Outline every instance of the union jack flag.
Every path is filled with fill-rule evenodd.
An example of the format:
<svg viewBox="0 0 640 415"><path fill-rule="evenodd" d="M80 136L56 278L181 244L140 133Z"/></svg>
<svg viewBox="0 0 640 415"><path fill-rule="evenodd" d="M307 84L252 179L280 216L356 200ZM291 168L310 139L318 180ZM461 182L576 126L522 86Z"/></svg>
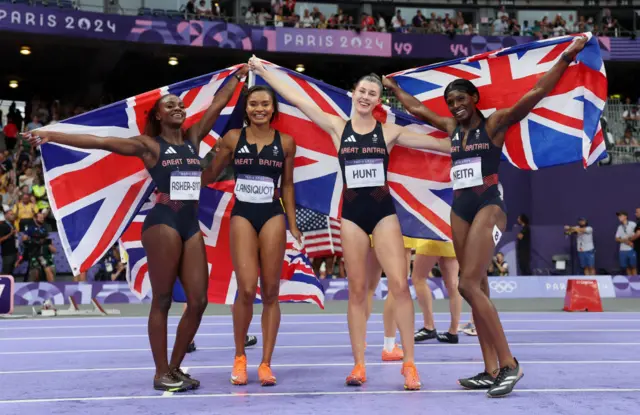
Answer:
<svg viewBox="0 0 640 415"><path fill-rule="evenodd" d="M411 149L396 145L390 153L388 181L404 235L421 239L451 240L450 211L453 194L449 174L451 159L449 154ZM278 95L280 115L274 123L275 128L292 136L297 144L294 175L296 202L299 206L339 219L340 213L343 184L335 147L330 137L299 110ZM325 112L347 120L352 115L352 102L351 93L263 60L266 70L272 71L292 88L314 102ZM382 105L375 109L374 116L382 123L393 123L442 138L447 135L411 116ZM261 77L255 75L255 84L266 84Z"/></svg>
<svg viewBox="0 0 640 415"><path fill-rule="evenodd" d="M597 39L587 32L589 39L585 47L578 55L575 63L571 64L553 90L530 113L527 117L507 131L502 156L518 168L531 170L582 161L584 168L605 157L606 150L600 122L607 96L607 78ZM497 110L513 106L560 59L562 54L571 44L573 35L539 41L431 65L401 71L387 76L395 79L401 88L417 98L427 107L441 116L451 116L443 96L445 87L452 81L459 78L470 80L478 88L480 97L478 107L487 117Z"/></svg>
<svg viewBox="0 0 640 415"><path fill-rule="evenodd" d="M155 187L141 160L100 150L85 150L52 143L41 145L45 182L52 210L57 221L62 246L74 274L86 271L102 257L108 249L116 243ZM188 128L200 119L210 104L214 95L228 80L240 65L238 65L169 86L156 89L69 119L41 129L68 133L129 138L143 134L146 123L146 114L160 97L168 93L182 97L188 115L183 128ZM240 83L233 97L222 112L213 129L200 146L200 155L204 156L213 146L217 138L233 125L241 125L242 111L234 112L242 87Z"/></svg>

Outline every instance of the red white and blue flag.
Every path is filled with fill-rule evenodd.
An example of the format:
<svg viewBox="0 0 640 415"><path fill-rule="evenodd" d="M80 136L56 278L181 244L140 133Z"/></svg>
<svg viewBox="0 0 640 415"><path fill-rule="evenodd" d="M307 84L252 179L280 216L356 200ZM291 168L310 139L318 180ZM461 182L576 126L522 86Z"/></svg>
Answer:
<svg viewBox="0 0 640 415"><path fill-rule="evenodd" d="M390 153L388 180L404 236L436 240L451 240L450 213L453 194L449 174L451 162L450 154L411 149L396 145ZM340 218L343 181L337 157L337 151L330 137L299 110L278 95L280 115L274 124L277 129L292 136L297 144L294 175L296 204L333 218ZM351 93L263 60L266 69L282 79L292 88L314 102L325 112L347 120L352 115L352 102ZM381 123L394 123L443 138L447 135L409 115L381 105L373 112ZM256 75L254 84L266 84L263 79Z"/></svg>
<svg viewBox="0 0 640 415"><path fill-rule="evenodd" d="M509 162L521 169L533 170L557 165L580 162L586 167L607 156L600 120L607 97L607 78L597 39L588 33L589 40L577 57L576 62L571 64L553 90L520 122L507 131L503 155ZM401 71L387 76L395 79L401 88L420 100L427 107L442 116L451 116L443 97L444 90L451 81L460 78L470 80L478 88L480 97L477 107L487 116L499 109L511 107L560 59L562 54L571 44L572 35L515 46L436 64Z"/></svg>
<svg viewBox="0 0 640 415"><path fill-rule="evenodd" d="M105 151L79 149L52 143L41 146L47 189L65 253L74 273L84 272L98 261L110 247L119 241L127 254L127 279L133 292L142 299L150 293L146 254L141 243L142 226L147 213L154 205L153 191L156 187L142 162L138 158L121 156ZM169 93L179 95L185 104L187 115L184 128L188 128L200 119L216 92L224 85L240 65L154 90L67 120L42 129L71 133L130 138L144 133L147 112L162 95ZM237 291L228 241L233 182L220 182L202 190L199 216L201 229L204 235L210 276L209 301L216 303L232 303ZM309 302L324 308L324 293L320 282L316 279L305 252L296 251L290 243L283 264L283 278L280 301ZM244 83L240 83L210 133L201 144L199 153L202 158L211 150L216 140L230 129L242 127L243 105L238 105Z"/></svg>
<svg viewBox="0 0 640 415"><path fill-rule="evenodd" d="M65 254L74 274L86 271L102 257L118 240L141 207L147 200L155 185L141 160L100 150L87 150L51 143L41 146L45 181L52 210L57 221L60 238ZM131 138L144 133L147 112L162 95L169 93L176 94L184 101L187 113L184 128L188 128L199 120L210 104L215 93L224 85L239 66L235 66L169 86L156 89L69 119L41 129L70 133ZM210 134L204 139L200 148L200 156L204 156L213 146L217 137L225 132L231 124L237 123L238 116L233 114L242 88L239 84L234 96L222 112Z"/></svg>

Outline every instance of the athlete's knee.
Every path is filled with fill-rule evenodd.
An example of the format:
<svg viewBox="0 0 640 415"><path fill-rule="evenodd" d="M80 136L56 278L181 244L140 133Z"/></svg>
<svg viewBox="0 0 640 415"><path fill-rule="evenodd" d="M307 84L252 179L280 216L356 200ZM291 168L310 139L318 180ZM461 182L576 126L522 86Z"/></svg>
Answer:
<svg viewBox="0 0 640 415"><path fill-rule="evenodd" d="M153 295L152 303L152 307L163 312L168 313L172 303L172 292L165 293L159 293L161 294L155 293Z"/></svg>
<svg viewBox="0 0 640 415"><path fill-rule="evenodd" d="M370 291L368 289L367 285L357 286L349 286L349 299L350 301L363 304L366 303L369 296Z"/></svg>
<svg viewBox="0 0 640 415"><path fill-rule="evenodd" d="M239 287L237 293L237 298L238 302L245 304L253 304L254 301L256 296L256 288L254 287Z"/></svg>
<svg viewBox="0 0 640 415"><path fill-rule="evenodd" d="M198 296L190 301L187 302L187 311L195 314L201 316L207 308L208 302L207 294L206 292Z"/></svg>
<svg viewBox="0 0 640 415"><path fill-rule="evenodd" d="M408 284L406 277L396 276L398 277L394 277L388 278L388 287L394 298L398 300L401 300L410 295Z"/></svg>
<svg viewBox="0 0 640 415"><path fill-rule="evenodd" d="M261 287L261 299L264 306L268 306L270 305L277 304L279 300L279 284L266 284Z"/></svg>
<svg viewBox="0 0 640 415"><path fill-rule="evenodd" d="M466 277L463 275L458 284L458 291L463 298L469 302L469 301L477 292L481 292L480 285L478 282L469 277Z"/></svg>

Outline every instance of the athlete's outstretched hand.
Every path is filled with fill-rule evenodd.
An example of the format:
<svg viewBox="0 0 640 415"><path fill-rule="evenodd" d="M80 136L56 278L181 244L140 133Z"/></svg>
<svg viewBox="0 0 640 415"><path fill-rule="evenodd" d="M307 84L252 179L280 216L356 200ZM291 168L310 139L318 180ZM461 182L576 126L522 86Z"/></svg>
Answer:
<svg viewBox="0 0 640 415"><path fill-rule="evenodd" d="M571 59L575 59L576 55L581 51L582 51L586 44L588 40L586 36L576 36L571 45L564 53Z"/></svg>
<svg viewBox="0 0 640 415"><path fill-rule="evenodd" d="M383 76L382 79L382 83L385 88L389 89L394 87L397 86L397 82L394 79L388 78L385 76Z"/></svg>
<svg viewBox="0 0 640 415"><path fill-rule="evenodd" d="M27 138L29 142L32 147L36 147L50 141L49 134L45 131L30 131L22 134L24 138Z"/></svg>
<svg viewBox="0 0 640 415"><path fill-rule="evenodd" d="M265 70L265 69L261 61L254 55L249 59L248 65L249 67L255 74L260 75L264 74Z"/></svg>
<svg viewBox="0 0 640 415"><path fill-rule="evenodd" d="M250 69L248 64L244 64L241 68L240 67L236 73L240 78L242 78L246 76Z"/></svg>

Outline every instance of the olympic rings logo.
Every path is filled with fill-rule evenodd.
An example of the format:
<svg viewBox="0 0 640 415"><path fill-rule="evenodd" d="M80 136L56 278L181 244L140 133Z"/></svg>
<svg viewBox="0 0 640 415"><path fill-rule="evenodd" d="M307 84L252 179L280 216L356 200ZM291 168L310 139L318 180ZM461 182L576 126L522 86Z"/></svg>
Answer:
<svg viewBox="0 0 640 415"><path fill-rule="evenodd" d="M509 293L513 292L517 289L518 285L515 281L491 281L489 284L491 289L497 293Z"/></svg>

